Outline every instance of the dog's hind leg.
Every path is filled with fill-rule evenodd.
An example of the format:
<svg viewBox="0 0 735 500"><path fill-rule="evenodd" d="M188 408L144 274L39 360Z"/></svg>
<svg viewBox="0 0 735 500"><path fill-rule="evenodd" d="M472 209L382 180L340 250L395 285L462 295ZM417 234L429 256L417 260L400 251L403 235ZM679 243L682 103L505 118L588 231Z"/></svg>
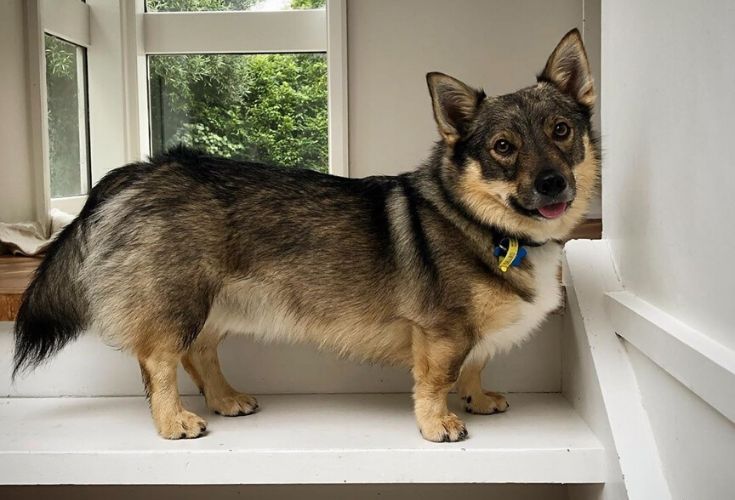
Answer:
<svg viewBox="0 0 735 500"><path fill-rule="evenodd" d="M491 414L505 411L509 406L504 395L497 393L483 390L481 383L481 374L487 362L487 357L480 360L476 359L468 359L461 371L457 385L458 391L465 404L465 412L476 414Z"/></svg>
<svg viewBox="0 0 735 500"><path fill-rule="evenodd" d="M177 367L182 354L173 349L167 349L160 345L152 350L143 354L139 352L138 357L145 386L150 402L151 412L158 431L161 436L168 439L196 438L200 436L206 431L207 422L194 413L188 411L182 406L177 386Z"/></svg>
<svg viewBox="0 0 735 500"><path fill-rule="evenodd" d="M218 356L217 347L223 336L206 326L191 346L182 359L182 364L205 397L208 407L216 413L226 416L239 416L253 414L258 408L258 404L255 398L246 394L238 392L229 385L221 371Z"/></svg>

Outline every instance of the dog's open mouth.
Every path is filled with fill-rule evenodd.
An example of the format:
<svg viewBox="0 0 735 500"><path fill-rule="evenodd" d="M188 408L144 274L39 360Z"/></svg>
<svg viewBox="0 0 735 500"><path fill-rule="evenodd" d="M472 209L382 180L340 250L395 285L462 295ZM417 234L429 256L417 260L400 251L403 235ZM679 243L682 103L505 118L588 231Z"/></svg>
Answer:
<svg viewBox="0 0 735 500"><path fill-rule="evenodd" d="M540 207L537 210L540 215L547 219L555 219L562 216L566 211L569 204L566 202L559 202Z"/></svg>
<svg viewBox="0 0 735 500"><path fill-rule="evenodd" d="M510 197L510 205L519 213L526 216L536 218L542 217L542 218L550 220L556 219L564 215L571 205L574 200L552 203L536 208L527 208L514 197Z"/></svg>

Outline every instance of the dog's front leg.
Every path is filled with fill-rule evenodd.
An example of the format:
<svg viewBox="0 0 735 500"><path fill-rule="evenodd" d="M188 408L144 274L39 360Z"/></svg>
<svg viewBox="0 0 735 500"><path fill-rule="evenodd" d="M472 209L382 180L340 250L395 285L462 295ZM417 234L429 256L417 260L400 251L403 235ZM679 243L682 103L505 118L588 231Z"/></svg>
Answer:
<svg viewBox="0 0 735 500"><path fill-rule="evenodd" d="M414 409L420 432L425 439L436 442L453 442L465 439L468 434L463 422L454 414L450 412L447 406L447 396L457 380L463 362L469 350L469 342L463 336L435 335L417 329L414 333L412 345L413 354L414 400Z"/></svg>

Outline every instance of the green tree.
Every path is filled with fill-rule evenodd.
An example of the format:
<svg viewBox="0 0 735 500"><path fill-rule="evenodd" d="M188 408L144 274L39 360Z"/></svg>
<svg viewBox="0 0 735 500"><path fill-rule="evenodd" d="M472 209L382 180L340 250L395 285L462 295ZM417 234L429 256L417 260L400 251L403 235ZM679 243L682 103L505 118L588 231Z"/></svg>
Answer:
<svg viewBox="0 0 735 500"><path fill-rule="evenodd" d="M231 10L235 11L242 10L247 10L257 4L261 0L146 0L146 10L150 12L182 12L224 10Z"/></svg>
<svg viewBox="0 0 735 500"><path fill-rule="evenodd" d="M326 6L326 0L291 0L291 9L317 9Z"/></svg>
<svg viewBox="0 0 735 500"><path fill-rule="evenodd" d="M177 12L208 11L223 11L227 10L238 11L246 11L265 0L146 0L146 9L151 12ZM317 9L326 6L326 0L291 0L290 4L290 8L295 10L300 9Z"/></svg>
<svg viewBox="0 0 735 500"><path fill-rule="evenodd" d="M266 0L146 0L146 9L151 12L181 12L204 11L223 11L227 10L238 11L245 11L265 1ZM290 4L290 8L295 10L302 9L317 9L326 6L326 0L291 0Z"/></svg>
<svg viewBox="0 0 735 500"><path fill-rule="evenodd" d="M189 55L152 57L150 62L152 131L154 152L180 142L205 149L214 154L326 171L328 154L327 139L327 99L326 60L322 54L259 54L255 55Z"/></svg>

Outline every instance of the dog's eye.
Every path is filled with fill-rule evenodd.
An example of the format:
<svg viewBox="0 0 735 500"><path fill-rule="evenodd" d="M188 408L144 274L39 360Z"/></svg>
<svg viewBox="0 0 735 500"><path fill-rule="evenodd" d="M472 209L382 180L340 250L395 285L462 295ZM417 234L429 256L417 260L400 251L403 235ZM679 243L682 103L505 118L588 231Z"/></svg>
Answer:
<svg viewBox="0 0 735 500"><path fill-rule="evenodd" d="M569 136L570 132L570 127L566 123L562 122L558 122L554 127L553 133L554 139L559 140L564 140Z"/></svg>
<svg viewBox="0 0 735 500"><path fill-rule="evenodd" d="M505 156L512 154L514 150L513 144L508 141L504 139L500 139L494 143L493 148L494 151L499 154Z"/></svg>

